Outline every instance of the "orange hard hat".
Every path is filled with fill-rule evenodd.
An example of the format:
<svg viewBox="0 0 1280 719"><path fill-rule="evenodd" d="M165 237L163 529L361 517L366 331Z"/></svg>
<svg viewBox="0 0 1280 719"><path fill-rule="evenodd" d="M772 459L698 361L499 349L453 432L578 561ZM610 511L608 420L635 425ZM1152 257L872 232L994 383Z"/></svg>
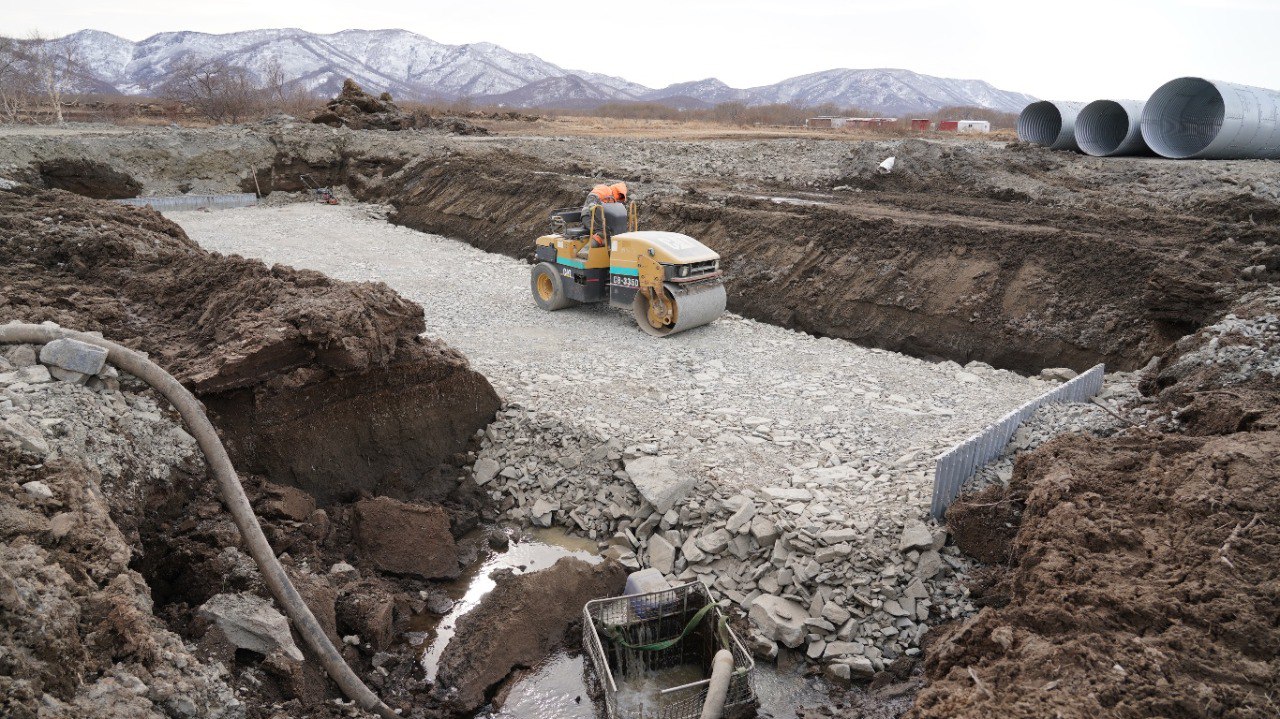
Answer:
<svg viewBox="0 0 1280 719"><path fill-rule="evenodd" d="M628 191L625 182L619 182L612 185L611 188L615 199L620 202L625 202L627 197Z"/></svg>

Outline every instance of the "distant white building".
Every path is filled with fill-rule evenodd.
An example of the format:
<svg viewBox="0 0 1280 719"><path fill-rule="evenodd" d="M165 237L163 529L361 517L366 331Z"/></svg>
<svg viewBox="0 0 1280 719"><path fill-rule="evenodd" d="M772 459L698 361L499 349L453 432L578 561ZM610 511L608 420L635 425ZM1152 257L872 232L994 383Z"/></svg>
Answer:
<svg viewBox="0 0 1280 719"><path fill-rule="evenodd" d="M959 133L972 133L983 134L991 132L990 122L979 120L962 120L958 121L956 131Z"/></svg>
<svg viewBox="0 0 1280 719"><path fill-rule="evenodd" d="M851 127L876 127L897 122L897 118L882 118L821 116L806 119L805 126L809 128L832 129Z"/></svg>

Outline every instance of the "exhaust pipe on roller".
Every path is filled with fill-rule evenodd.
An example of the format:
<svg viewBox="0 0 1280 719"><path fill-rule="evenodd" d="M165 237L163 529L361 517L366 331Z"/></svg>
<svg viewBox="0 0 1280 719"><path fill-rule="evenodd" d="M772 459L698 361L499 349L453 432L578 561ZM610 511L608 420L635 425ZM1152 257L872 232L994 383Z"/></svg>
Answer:
<svg viewBox="0 0 1280 719"><path fill-rule="evenodd" d="M1183 77L1165 83L1150 96L1142 112L1141 131L1146 144L1159 155L1173 159L1280 159L1280 92L1196 77Z"/></svg>
<svg viewBox="0 0 1280 719"><path fill-rule="evenodd" d="M1029 104L1020 114L1016 126L1018 138L1023 141L1044 146L1056 150L1081 150L1075 138L1075 127L1077 116L1086 103L1067 101L1039 101Z"/></svg>
<svg viewBox="0 0 1280 719"><path fill-rule="evenodd" d="M1142 136L1142 113L1145 102L1132 100L1097 100L1086 105L1078 114L1075 121L1075 136L1080 149L1091 156L1105 157L1125 155L1148 155L1152 153Z"/></svg>

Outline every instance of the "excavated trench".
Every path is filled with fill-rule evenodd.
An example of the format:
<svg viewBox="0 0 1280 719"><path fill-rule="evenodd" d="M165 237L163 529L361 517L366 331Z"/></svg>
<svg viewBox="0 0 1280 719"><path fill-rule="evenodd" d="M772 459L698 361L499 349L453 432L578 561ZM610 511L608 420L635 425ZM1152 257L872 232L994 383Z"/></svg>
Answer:
<svg viewBox="0 0 1280 719"><path fill-rule="evenodd" d="M1240 267L1252 262L1256 250L1237 242L1209 242L1226 230L1218 223L1140 213L1094 214L967 197L945 198L908 192L883 192L870 199L814 205L779 203L725 191L645 196L643 186L633 193L641 200L642 226L689 233L721 253L728 276L729 309L757 320L932 359L975 360L1032 374L1047 366L1067 366L1080 371L1101 361L1118 371L1138 368L1229 303ZM546 232L546 210L575 204L591 179L552 169L534 160L505 154L497 159L477 157L413 166L362 195L394 205L392 221L423 231L459 238L485 250L527 260L532 238Z"/></svg>
<svg viewBox="0 0 1280 719"><path fill-rule="evenodd" d="M1226 202L1195 218L1141 210L1097 212L1034 206L1016 192L989 196L923 194L919 187L858 183L870 196L834 196L822 205L781 204L716 187L684 194L639 190L645 226L684 232L702 240L725 256L732 310L774 324L931 358L981 361L1030 373L1046 366L1136 368L1227 308L1240 293L1240 268L1276 269L1274 207ZM368 363L369 358L406 351L404 338L421 330L399 326L422 310L395 306L370 288L358 297L381 307L374 317L353 318L347 338L326 325L323 302L290 317L285 337L270 334L281 318L230 296L254 297L282 282L322 293L334 290L320 275L276 269L231 283L229 295L212 291L228 277L203 277L208 261L194 262L157 281L127 281L97 268L130 244L129 232L120 227L114 249L88 252L69 236L49 247L29 276L5 286L4 314L98 329L153 350L198 387L244 467L305 488L342 518L342 505L368 492L450 502L470 433L497 407L490 388L451 356ZM316 159L279 151L268 166L238 180L241 191L299 191L301 173L397 208L392 221L524 260L549 208L575 205L591 180L576 166L559 167L525 156L481 154L410 163L402 156L343 155ZM235 544L231 528L209 521L217 503L169 498L148 509L149 520L139 528L145 552L136 566L152 587L159 613L180 629L188 608L216 590L253 588L232 563L194 552L186 540L213 547ZM47 162L38 168L39 181L92 197L131 196L143 189L134 177L105 165ZM185 337L179 329L247 311L256 342L234 346L204 367L185 351L164 354L165 343L225 347L227 335ZM273 546L305 556L321 523L330 544L346 540L317 515L284 516L267 525ZM57 216L58 225L92 222L95 214L58 195L17 223L6 213L2 229L41 237L42 215ZM368 632L367 616L349 603L336 609L334 632ZM323 679L278 675L281 697ZM319 454L334 471L310 486L308 458ZM428 401L448 409L425 421L415 406ZM168 225L147 218L140 228L177 238ZM179 308L173 317L143 316L152 304ZM447 437L439 446L409 442L409 435ZM382 347L362 346L357 337L381 337ZM180 299L206 291L199 308ZM246 666L259 660L235 655Z"/></svg>
<svg viewBox="0 0 1280 719"><path fill-rule="evenodd" d="M918 141L901 144L900 171L884 177L861 167L885 143L851 143L846 157L834 157L836 176L821 183L741 178L698 165L701 152L726 161L706 146L643 148L643 171L596 167L569 146L563 158L520 142L456 142L414 134L392 139L384 133L333 133L322 127L236 135L227 147L178 151L200 137L166 137L147 142L147 152L124 140L103 152L86 140L40 149L27 173L31 181L103 198L187 189L196 175L200 186L261 193L305 191L304 174L316 185L346 188L358 199L392 204L394 222L517 258L529 259L533 239L547 230L547 210L576 205L601 173L645 176L632 184L644 227L688 233L721 252L728 275L729 309L756 320L932 359L975 360L1031 374L1049 365L1084 369L1101 361L1116 370L1139 368L1242 294L1240 270L1255 265L1277 269L1279 203L1266 201L1253 186L1223 177L1220 191L1199 190L1220 179L1198 165L1160 180L1196 189L1191 202L1147 186L1156 175L1147 165L1117 162L1091 170L1064 155L1018 147L984 151ZM814 203L780 203L760 198L799 192ZM823 190L827 181L847 191Z"/></svg>

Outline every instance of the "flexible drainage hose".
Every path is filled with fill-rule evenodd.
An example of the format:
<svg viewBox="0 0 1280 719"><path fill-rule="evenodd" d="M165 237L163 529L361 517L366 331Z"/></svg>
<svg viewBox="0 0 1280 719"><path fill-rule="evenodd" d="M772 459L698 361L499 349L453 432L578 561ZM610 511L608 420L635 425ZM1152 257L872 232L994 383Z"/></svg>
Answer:
<svg viewBox="0 0 1280 719"><path fill-rule="evenodd" d="M727 649L721 649L714 656L712 663L712 669L706 697L699 719L721 719L734 670L734 658L732 652Z"/></svg>
<svg viewBox="0 0 1280 719"><path fill-rule="evenodd" d="M287 576L266 539L225 449L199 401L171 375L140 353L99 337L50 326L23 324L0 325L0 344L46 344L56 339L69 338L102 347L108 351L107 360L119 369L138 377L162 394L177 410L196 440L218 482L222 499L228 508L252 557L261 571L270 590L307 644L318 656L325 670L346 696L362 709L374 712L387 719L398 719L399 715L382 701L359 679L336 649Z"/></svg>

